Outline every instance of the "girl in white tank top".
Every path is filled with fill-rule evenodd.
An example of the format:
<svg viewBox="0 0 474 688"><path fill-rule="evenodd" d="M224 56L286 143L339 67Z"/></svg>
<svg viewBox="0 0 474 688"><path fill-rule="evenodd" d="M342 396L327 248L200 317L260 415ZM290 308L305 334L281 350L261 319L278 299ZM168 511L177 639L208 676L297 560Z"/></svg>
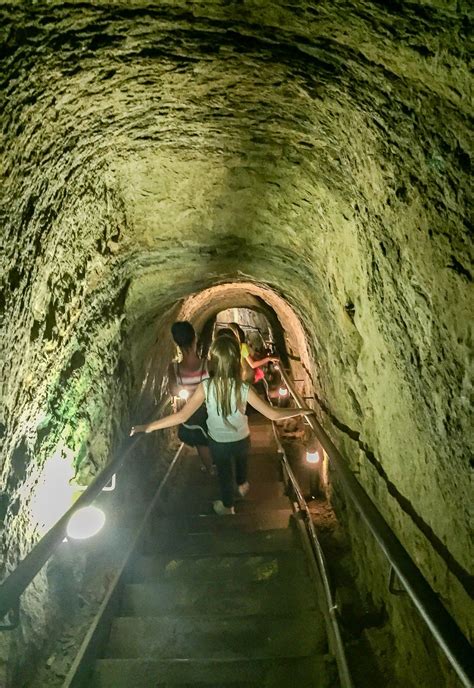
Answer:
<svg viewBox="0 0 474 688"><path fill-rule="evenodd" d="M208 379L203 382L208 416L208 435L215 441L224 443L238 441L246 438L250 434L247 415L245 413L249 388L249 384L244 382L241 386L241 391L240 406L238 405L235 385L231 386L229 391L231 412L226 418L221 414L219 408L216 393L216 387L212 383L212 379Z"/></svg>

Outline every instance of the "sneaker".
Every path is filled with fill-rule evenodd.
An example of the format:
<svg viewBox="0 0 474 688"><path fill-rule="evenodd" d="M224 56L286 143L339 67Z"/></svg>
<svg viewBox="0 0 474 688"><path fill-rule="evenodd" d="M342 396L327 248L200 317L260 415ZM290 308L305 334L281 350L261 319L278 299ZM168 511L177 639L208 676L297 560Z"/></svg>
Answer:
<svg viewBox="0 0 474 688"><path fill-rule="evenodd" d="M231 515L235 514L235 511L234 507L225 507L222 501L218 500L213 502L213 509L216 514L220 516L227 515Z"/></svg>
<svg viewBox="0 0 474 688"><path fill-rule="evenodd" d="M248 493L250 488L249 482L246 482L238 486L238 491L241 497L245 497Z"/></svg>

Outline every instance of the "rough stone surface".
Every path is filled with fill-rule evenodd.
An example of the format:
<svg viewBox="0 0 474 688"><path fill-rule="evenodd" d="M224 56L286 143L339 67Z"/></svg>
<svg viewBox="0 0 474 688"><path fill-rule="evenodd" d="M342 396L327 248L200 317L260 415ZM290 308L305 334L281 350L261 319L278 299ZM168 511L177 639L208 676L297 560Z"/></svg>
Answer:
<svg viewBox="0 0 474 688"><path fill-rule="evenodd" d="M198 292L226 282L242 283L221 306L266 304L289 327L287 346L300 356L312 388L325 409L320 417L376 503L465 632L472 635L472 431L468 420L471 400L472 222L469 211L472 146L472 78L469 72L470 3L439 0L404 3L368 1L266 2L112 0L108 2L6 2L0 6L2 158L1 231L2 386L0 420L4 573L26 554L36 536L29 522L29 496L50 455L63 445L74 453L79 481L86 482L104 463L128 422L130 391L137 397L145 371L155 397L160 395L160 375L173 349L165 331L175 315L192 311L197 323L214 314ZM365 562L375 555L361 523L346 510L363 585L386 598L384 569L372 580ZM411 665L400 647L400 673ZM47 582L37 581L40 601Z"/></svg>

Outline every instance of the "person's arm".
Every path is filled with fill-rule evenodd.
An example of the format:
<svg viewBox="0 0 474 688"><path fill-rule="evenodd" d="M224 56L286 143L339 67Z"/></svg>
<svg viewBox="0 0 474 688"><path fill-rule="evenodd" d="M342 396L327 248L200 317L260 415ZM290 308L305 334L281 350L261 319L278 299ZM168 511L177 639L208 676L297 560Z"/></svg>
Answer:
<svg viewBox="0 0 474 688"><path fill-rule="evenodd" d="M276 408L266 402L250 387L248 394L248 403L257 411L272 421L276 421L291 418L300 415L308 416L312 414L314 410L307 408Z"/></svg>
<svg viewBox="0 0 474 688"><path fill-rule="evenodd" d="M255 369L264 365L271 362L277 363L280 360L276 357L268 356L262 359L258 360L254 360L250 354L245 356L245 360L252 369Z"/></svg>
<svg viewBox="0 0 474 688"><path fill-rule="evenodd" d="M170 415L163 418L144 425L138 425L131 427L130 436L132 436L140 432L150 433L156 430L160 430L178 425L187 421L204 402L205 398L204 389L201 383L187 402L179 412Z"/></svg>

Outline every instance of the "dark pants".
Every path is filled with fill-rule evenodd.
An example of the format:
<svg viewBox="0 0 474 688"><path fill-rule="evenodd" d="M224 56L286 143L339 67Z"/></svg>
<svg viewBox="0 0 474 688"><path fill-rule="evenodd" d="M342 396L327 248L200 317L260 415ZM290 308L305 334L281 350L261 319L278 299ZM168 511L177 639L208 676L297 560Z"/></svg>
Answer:
<svg viewBox="0 0 474 688"><path fill-rule="evenodd" d="M235 461L235 478L237 485L241 485L247 481L247 470L248 456L250 448L250 436L239 441L222 443L209 438L209 446L212 458L217 468L218 478L220 487L222 503L228 508L234 506L234 483L233 474Z"/></svg>

